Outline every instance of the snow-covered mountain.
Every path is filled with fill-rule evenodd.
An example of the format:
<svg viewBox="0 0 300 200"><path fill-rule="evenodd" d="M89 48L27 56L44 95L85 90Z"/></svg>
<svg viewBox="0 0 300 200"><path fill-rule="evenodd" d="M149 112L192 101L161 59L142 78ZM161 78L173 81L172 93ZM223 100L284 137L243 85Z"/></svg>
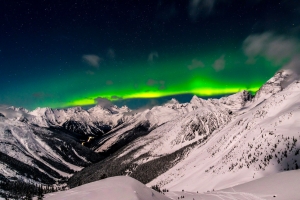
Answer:
<svg viewBox="0 0 300 200"><path fill-rule="evenodd" d="M78 184L78 179L83 183L97 180L104 174L110 176L123 175L127 174L145 183L150 181L170 168L175 165L192 149L196 146L207 142L211 134L231 121L233 114L233 110L244 105L251 100L251 96L247 91L243 91L237 94L217 100L213 99L205 100L194 96L189 103L181 104L173 100L164 105L155 107L133 115L130 119L114 129L103 135L103 137L95 141L93 145L96 152L106 153L106 155L112 155L102 162L96 164L83 170L72 177L69 182L72 188ZM145 169L151 170L146 172ZM89 172L93 171L93 174Z"/></svg>
<svg viewBox="0 0 300 200"><path fill-rule="evenodd" d="M32 166L48 176L53 180L62 180L52 175L53 171L62 177L67 177L77 171L68 181L69 186L73 187L101 179L106 176L128 175L149 186L156 185L175 191L181 191L202 192L222 189L261 178L267 175L289 170L298 169L300 164L300 120L300 109L299 105L300 93L300 82L294 79L292 71L285 70L277 72L253 97L249 92L245 91L218 99L211 99L205 100L194 96L189 103L180 103L174 99L163 105L139 112L132 111L125 106L120 108L115 106L103 107L98 105L86 111L79 107L64 109L39 108L30 112L24 109L19 109L12 107L0 115L0 131L4 146L0 152ZM91 163L101 158L91 151L92 150L107 158L87 167L87 163ZM6 177L10 177L9 166L1 173ZM83 147L80 142L88 140L90 149ZM51 169L42 168L37 165L37 161L42 162ZM17 148L10 147L7 143L14 144ZM78 164L78 159L84 160L82 164ZM69 152L75 159L70 159ZM27 174L20 176L28 178ZM13 175L18 178L18 173ZM71 170L66 170L65 166Z"/></svg>
<svg viewBox="0 0 300 200"><path fill-rule="evenodd" d="M75 172L91 164L100 160L101 156L80 144L80 135L64 131L64 130L34 126L19 120L23 118L7 118L5 114L1 114L0 119L0 193L2 193L1 188L3 184L8 184L18 182L24 182L32 184L41 184L50 185L63 182L71 176Z"/></svg>
<svg viewBox="0 0 300 200"><path fill-rule="evenodd" d="M68 130L78 133L86 135L95 136L100 136L104 133L108 131L112 128L126 121L126 116L123 114L131 111L128 107L124 106L120 108L116 106L112 106L108 108L104 108L98 105L87 110L85 110L80 107L76 107L64 109L39 108L27 113L32 116L29 119L29 123L37 125L43 127L62 127Z"/></svg>
<svg viewBox="0 0 300 200"><path fill-rule="evenodd" d="M149 185L158 184L173 190L178 190L185 189L191 191L204 191L228 187L252 180L282 171L289 170L298 169L300 164L300 159L299 155L300 149L300 109L299 105L300 93L300 85L299 81L295 81L285 88L280 86L285 79L289 77L289 72L279 72L262 87L252 101L245 105L232 119L226 126L220 128L213 133L207 143L198 145L192 149L185 159L169 170L149 183Z"/></svg>
<svg viewBox="0 0 300 200"><path fill-rule="evenodd" d="M285 85L292 75L290 71L280 71L265 84L261 88L254 97L246 91L218 99L204 100L194 96L190 103L181 104L175 101L162 106L158 106L135 115L131 119L107 133L101 139L97 141L98 145L95 152L107 152L112 155L104 161L83 169L80 173L76 173L69 181L71 187L77 186L76 180L80 180L84 183L97 180L105 173L109 176L122 175L129 175L149 185L157 185L173 190L204 191L228 187L253 180L271 174L287 170L297 169L300 164L299 154L300 150L299 113L300 85L298 81L294 81L289 85Z"/></svg>

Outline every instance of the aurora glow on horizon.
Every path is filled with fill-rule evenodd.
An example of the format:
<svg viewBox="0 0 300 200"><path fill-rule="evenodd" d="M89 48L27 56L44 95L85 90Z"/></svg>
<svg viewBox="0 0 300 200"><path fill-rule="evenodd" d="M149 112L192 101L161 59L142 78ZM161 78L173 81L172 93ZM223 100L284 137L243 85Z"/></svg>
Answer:
<svg viewBox="0 0 300 200"><path fill-rule="evenodd" d="M162 97L172 98L177 95L195 95L203 97L211 97L231 94L244 90L255 92L278 70L290 62L299 52L299 32L300 22L296 20L299 14L300 3L288 3L284 1L258 1L246 3L235 0L214 0L207 4L208 0L199 1L193 0L184 2L178 1L164 1L138 2L108 1L99 2L93 1L56 1L46 1L42 3L17 1L4 3L3 13L6 17L0 29L0 37L4 39L0 43L1 75L0 104L20 106L30 109L41 107L63 108L65 107L95 105L99 96L116 102L129 101L135 99L154 99ZM272 12L267 8L272 7ZM266 13L271 16L266 18ZM295 12L287 12L295 9Z"/></svg>

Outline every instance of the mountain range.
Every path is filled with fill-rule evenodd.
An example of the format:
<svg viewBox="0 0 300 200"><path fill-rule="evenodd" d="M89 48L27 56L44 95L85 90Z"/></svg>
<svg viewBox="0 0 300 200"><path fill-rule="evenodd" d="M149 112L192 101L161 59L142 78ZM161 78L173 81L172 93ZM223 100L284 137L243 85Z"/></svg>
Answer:
<svg viewBox="0 0 300 200"><path fill-rule="evenodd" d="M66 186L72 188L108 177L121 176L129 176L150 187L154 185L174 191L206 192L220 190L245 183L280 172L299 169L300 163L300 117L300 83L293 75L292 71L280 70L253 95L246 90L220 99L204 99L194 96L189 103L181 103L173 99L163 105L140 111L131 110L127 107L107 106L97 105L87 110L77 107L62 109L40 108L30 111L23 108L7 107L0 107L0 181L5 182L18 181L37 184ZM3 189L0 193L7 193Z"/></svg>

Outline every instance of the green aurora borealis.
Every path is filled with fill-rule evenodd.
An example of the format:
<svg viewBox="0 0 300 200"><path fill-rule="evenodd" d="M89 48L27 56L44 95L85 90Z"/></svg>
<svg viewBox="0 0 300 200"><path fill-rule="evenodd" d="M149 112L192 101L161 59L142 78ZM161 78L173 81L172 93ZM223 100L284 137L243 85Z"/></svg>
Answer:
<svg viewBox="0 0 300 200"><path fill-rule="evenodd" d="M254 64L246 64L247 58L240 52L235 54L224 54L225 65L223 70L217 71L213 68L214 62L221 56L212 54L196 57L192 57L188 55L182 58L178 57L172 57L160 58L153 62L145 61L137 61L134 63L117 63L118 67L114 67L113 73L110 69L109 65L117 65L114 63L109 63L105 69L92 69L94 74L88 74L83 70L78 70L70 74L62 74L59 78L43 80L33 87L31 84L25 84L19 94L22 95L22 91L26 91L31 90L44 92L35 94L37 104L32 107L42 106L47 106L55 108L60 108L74 106L83 106L95 104L98 97L105 98L114 101L122 99L154 98L184 94L192 94L204 97L218 96L232 94L244 90L256 92L262 84L266 82L281 66L272 64L272 62L261 58ZM204 66L197 66L193 69L187 68L195 59L201 60ZM58 97L52 94L60 94ZM259 67L260 73L257 72ZM78 65L85 65L81 63Z"/></svg>
<svg viewBox="0 0 300 200"><path fill-rule="evenodd" d="M91 106L97 103L97 98L106 98L119 105L125 104L136 108L144 106L153 100L152 105L157 105L169 99L180 97L180 102L188 102L193 94L205 98L221 97L244 90L255 92L280 69L292 60L296 55L300 55L300 18L300 2L279 0L248 1L232 0L191 0L183 1L179 0L169 1L164 0L142 1L84 1L80 0L66 1L17 1L4 1L0 9L2 14L0 30L0 105L12 105L18 107L24 107L31 110L40 107L64 108L75 106ZM247 38L252 40L250 46L245 45Z"/></svg>

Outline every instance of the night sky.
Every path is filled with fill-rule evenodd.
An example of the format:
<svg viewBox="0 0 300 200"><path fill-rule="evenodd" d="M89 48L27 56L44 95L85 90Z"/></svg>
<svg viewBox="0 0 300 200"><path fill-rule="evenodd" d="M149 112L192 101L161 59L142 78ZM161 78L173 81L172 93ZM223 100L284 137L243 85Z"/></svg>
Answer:
<svg viewBox="0 0 300 200"><path fill-rule="evenodd" d="M135 0L100 0L0 0L0 104L20 106L30 109L41 107L63 108L73 106L88 106L97 103L97 99L106 98L118 104L125 103L134 108L158 103L176 97L183 101L188 101L192 94L206 98L231 94L245 89L254 92L278 70L289 64L299 55L300 21L300 0L175 0L171 1L145 0L141 1Z"/></svg>

